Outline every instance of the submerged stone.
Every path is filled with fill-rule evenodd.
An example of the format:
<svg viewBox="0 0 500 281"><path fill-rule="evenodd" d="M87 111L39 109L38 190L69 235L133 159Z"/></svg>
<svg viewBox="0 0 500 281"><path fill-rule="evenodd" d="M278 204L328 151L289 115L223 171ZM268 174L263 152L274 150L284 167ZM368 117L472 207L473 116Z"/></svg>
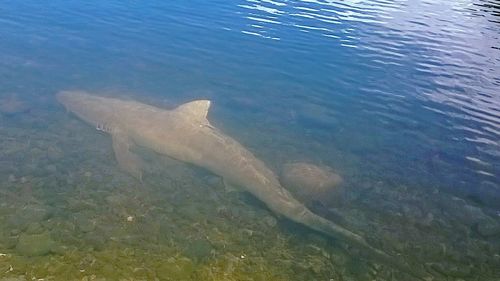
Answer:
<svg viewBox="0 0 500 281"><path fill-rule="evenodd" d="M20 235L16 248L16 251L20 254L26 256L42 256L48 254L51 250L54 245L54 243L50 236L49 232L45 232L40 234L28 234L24 233Z"/></svg>
<svg viewBox="0 0 500 281"><path fill-rule="evenodd" d="M276 218L273 217L268 215L263 218L263 221L267 226L271 227L271 228L276 226L277 225L277 221Z"/></svg>
<svg viewBox="0 0 500 281"><path fill-rule="evenodd" d="M12 95L8 98L6 98L0 99L0 113L4 115L12 115L26 112L30 109L29 105L25 102L21 100L15 95Z"/></svg>
<svg viewBox="0 0 500 281"><path fill-rule="evenodd" d="M5 277L0 279L0 281L24 281L29 280L24 277L26 276L18 276L16 277Z"/></svg>
<svg viewBox="0 0 500 281"><path fill-rule="evenodd" d="M182 281L183 280L192 280L191 276L194 271L194 266L192 262L187 258L180 257L182 258L171 258L166 261L161 263L156 270L157 276L160 280Z"/></svg>
<svg viewBox="0 0 500 281"><path fill-rule="evenodd" d="M9 218L8 222L11 228L17 228L22 230L27 228L30 224L35 223L39 223L49 218L51 214L50 210L44 206L34 205L30 205L32 206L27 206L18 211L15 215L13 215Z"/></svg>
<svg viewBox="0 0 500 281"><path fill-rule="evenodd" d="M75 224L80 231L85 233L93 231L95 229L96 225L94 221L95 220L92 220L90 216L84 213L80 213L76 215L75 216Z"/></svg>
<svg viewBox="0 0 500 281"><path fill-rule="evenodd" d="M338 122L334 112L330 109L324 106L319 104L307 103L303 103L301 102L300 106L300 110L297 117L301 123L307 124L311 123L318 126L332 127L334 125Z"/></svg>
<svg viewBox="0 0 500 281"><path fill-rule="evenodd" d="M314 201L324 202L336 197L340 197L341 189L337 186L342 182L342 178L329 167L325 166L320 167L309 163L298 162L284 165L280 178L282 183L296 198L305 203L310 203Z"/></svg>
<svg viewBox="0 0 500 281"><path fill-rule="evenodd" d="M47 157L51 160L53 161L58 160L64 157L64 152L59 148L55 146L49 146L47 149Z"/></svg>
<svg viewBox="0 0 500 281"><path fill-rule="evenodd" d="M44 229L41 223L36 222L34 223L29 224L26 230L26 234L40 234L44 232Z"/></svg>
<svg viewBox="0 0 500 281"><path fill-rule="evenodd" d="M127 197L127 196L120 194L114 194L107 196L105 199L107 203L113 206L118 206L126 203Z"/></svg>
<svg viewBox="0 0 500 281"><path fill-rule="evenodd" d="M495 221L492 219L487 219L489 220L484 220L478 223L477 227L477 231L483 236L489 237L492 236L500 235L500 224Z"/></svg>
<svg viewBox="0 0 500 281"><path fill-rule="evenodd" d="M187 257L195 261L202 261L210 257L212 252L213 248L211 244L208 240L204 239L198 239L189 243L189 245L184 249L183 254Z"/></svg>
<svg viewBox="0 0 500 281"><path fill-rule="evenodd" d="M14 248L17 244L17 237L15 236L6 236L8 237L3 237L1 241L0 240L0 244L2 244L5 249L10 249ZM1 239L1 235L0 237Z"/></svg>
<svg viewBox="0 0 500 281"><path fill-rule="evenodd" d="M464 278L469 277L472 273L472 267L470 266L461 266L457 265L447 262L443 262L441 263L433 263L431 266L432 269L446 276L448 276L458 278Z"/></svg>

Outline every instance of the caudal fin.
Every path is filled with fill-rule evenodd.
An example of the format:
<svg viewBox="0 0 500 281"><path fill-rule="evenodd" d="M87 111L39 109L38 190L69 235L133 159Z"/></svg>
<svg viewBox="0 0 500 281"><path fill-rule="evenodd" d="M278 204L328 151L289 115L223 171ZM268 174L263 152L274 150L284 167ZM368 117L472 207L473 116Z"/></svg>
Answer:
<svg viewBox="0 0 500 281"><path fill-rule="evenodd" d="M300 213L300 217L293 218L293 220L301 223L313 229L332 237L346 242L363 250L367 256L397 269L402 272L410 275L418 279L423 280L422 274L418 273L417 270L411 268L400 260L387 254L387 253L368 244L366 240L361 236L338 225L313 213L304 207L304 210Z"/></svg>

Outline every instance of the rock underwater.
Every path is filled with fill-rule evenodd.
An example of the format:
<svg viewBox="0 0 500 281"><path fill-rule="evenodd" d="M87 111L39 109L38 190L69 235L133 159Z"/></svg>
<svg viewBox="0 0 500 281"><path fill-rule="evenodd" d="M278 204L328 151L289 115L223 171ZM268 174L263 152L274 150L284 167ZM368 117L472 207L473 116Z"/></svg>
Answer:
<svg viewBox="0 0 500 281"><path fill-rule="evenodd" d="M28 104L15 96L16 95L11 95L10 97L6 98L1 98L0 101L0 114L8 116L26 112L29 111L30 108Z"/></svg>
<svg viewBox="0 0 500 281"><path fill-rule="evenodd" d="M343 181L342 177L334 172L329 166L318 166L313 164L302 162L295 162L293 163L288 163L283 166L280 179L281 183L300 201L307 204L317 201L323 203L332 200L338 200L342 192L340 185Z"/></svg>

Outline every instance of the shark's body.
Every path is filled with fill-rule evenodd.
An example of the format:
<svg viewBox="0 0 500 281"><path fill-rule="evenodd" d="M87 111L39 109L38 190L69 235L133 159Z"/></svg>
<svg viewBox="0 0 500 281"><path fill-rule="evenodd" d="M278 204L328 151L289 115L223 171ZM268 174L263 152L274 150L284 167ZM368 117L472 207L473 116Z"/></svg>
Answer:
<svg viewBox="0 0 500 281"><path fill-rule="evenodd" d="M385 253L371 246L360 236L336 224L313 213L281 186L275 174L261 161L239 143L212 126L206 118L210 104L208 100L198 100L184 104L173 110L166 110L137 102L96 96L81 92L66 91L57 94L57 98L67 109L98 129L108 132L112 136L115 155L120 167L139 178L141 174L139 157L129 150L132 144L149 148L158 153L205 168L222 177L226 182L243 188L263 202L275 213L330 236L344 240L364 248L370 255L401 266Z"/></svg>

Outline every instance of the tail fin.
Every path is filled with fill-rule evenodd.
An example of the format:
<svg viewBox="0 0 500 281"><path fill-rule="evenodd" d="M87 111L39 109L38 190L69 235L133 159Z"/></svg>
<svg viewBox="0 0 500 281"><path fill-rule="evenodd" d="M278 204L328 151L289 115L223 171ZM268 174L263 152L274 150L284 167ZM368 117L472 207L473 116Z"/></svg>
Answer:
<svg viewBox="0 0 500 281"><path fill-rule="evenodd" d="M368 243L363 237L340 226L311 212L311 211L304 207L299 216L290 219L303 224L315 230L325 234L331 237L346 241L352 245L353 245L364 250L369 257L382 262L418 279L423 280L422 274L418 273L400 260L387 254L387 253L368 244Z"/></svg>

